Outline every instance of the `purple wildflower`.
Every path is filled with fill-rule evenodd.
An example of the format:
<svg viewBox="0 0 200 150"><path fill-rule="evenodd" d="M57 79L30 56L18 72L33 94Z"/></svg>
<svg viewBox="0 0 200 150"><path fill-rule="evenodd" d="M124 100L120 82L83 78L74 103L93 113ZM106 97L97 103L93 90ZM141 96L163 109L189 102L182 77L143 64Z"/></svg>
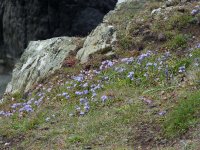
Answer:
<svg viewBox="0 0 200 150"><path fill-rule="evenodd" d="M68 93L64 92L63 94L62 92L62 96L63 96L67 99L71 98L70 97Z"/></svg>
<svg viewBox="0 0 200 150"><path fill-rule="evenodd" d="M80 98L80 104L82 104L82 105L86 103L87 103L88 99L87 101L87 98Z"/></svg>
<svg viewBox="0 0 200 150"><path fill-rule="evenodd" d="M39 106L39 105L42 101L44 97L42 97L33 103L38 106Z"/></svg>
<svg viewBox="0 0 200 150"><path fill-rule="evenodd" d="M152 103L152 100L146 99L145 98L144 102L149 105Z"/></svg>
<svg viewBox="0 0 200 150"><path fill-rule="evenodd" d="M165 70L165 74L167 81L169 78L169 74L168 67L167 66Z"/></svg>
<svg viewBox="0 0 200 150"><path fill-rule="evenodd" d="M127 64L131 64L134 60L134 58L132 57L128 58L125 58L121 59L121 62L123 62Z"/></svg>
<svg viewBox="0 0 200 150"><path fill-rule="evenodd" d="M151 56L152 52L151 51L147 51L149 52L142 54L139 56L138 57L138 63L140 63L147 57Z"/></svg>
<svg viewBox="0 0 200 150"><path fill-rule="evenodd" d="M72 77L75 81L82 82L84 79L84 75L82 74L80 74L77 76Z"/></svg>
<svg viewBox="0 0 200 150"><path fill-rule="evenodd" d="M103 61L99 69L101 70L106 69L112 67L115 63L115 62L108 60L104 61Z"/></svg>
<svg viewBox="0 0 200 150"><path fill-rule="evenodd" d="M38 93L38 96L41 97L45 95L45 93Z"/></svg>
<svg viewBox="0 0 200 150"><path fill-rule="evenodd" d="M13 113L9 112L5 112L4 115L5 117L9 117L13 115Z"/></svg>
<svg viewBox="0 0 200 150"><path fill-rule="evenodd" d="M11 108L15 109L23 104L19 103L16 103L12 105Z"/></svg>
<svg viewBox="0 0 200 150"><path fill-rule="evenodd" d="M200 10L196 9L194 9L191 11L191 15L195 16L196 15L200 12Z"/></svg>
<svg viewBox="0 0 200 150"><path fill-rule="evenodd" d="M69 94L65 92L61 94L63 95L61 96L67 96Z"/></svg>
<svg viewBox="0 0 200 150"><path fill-rule="evenodd" d="M93 93L97 90L102 88L103 86L99 84L95 85L96 84L92 84L91 87L90 91L94 92Z"/></svg>
<svg viewBox="0 0 200 150"><path fill-rule="evenodd" d="M97 95L94 91L92 94L92 98L96 97Z"/></svg>
<svg viewBox="0 0 200 150"><path fill-rule="evenodd" d="M149 61L146 65L146 67L151 66L154 64L150 62Z"/></svg>
<svg viewBox="0 0 200 150"><path fill-rule="evenodd" d="M180 68L179 66L179 71L177 72L182 73L186 71L185 68L186 70L185 66L181 66Z"/></svg>
<svg viewBox="0 0 200 150"><path fill-rule="evenodd" d="M164 116L167 112L168 111L162 111L158 113L160 116Z"/></svg>
<svg viewBox="0 0 200 150"><path fill-rule="evenodd" d="M5 112L4 111L0 111L0 115L5 115Z"/></svg>
<svg viewBox="0 0 200 150"><path fill-rule="evenodd" d="M84 95L89 94L89 91L88 90L84 90L83 93Z"/></svg>
<svg viewBox="0 0 200 150"><path fill-rule="evenodd" d="M170 57L171 55L169 51L167 52L165 52L164 56L166 57Z"/></svg>
<svg viewBox="0 0 200 150"><path fill-rule="evenodd" d="M79 114L83 116L84 114L85 116L85 112L81 111L80 112Z"/></svg>
<svg viewBox="0 0 200 150"><path fill-rule="evenodd" d="M87 113L89 111L90 107L88 103L86 103L84 107L84 109Z"/></svg>
<svg viewBox="0 0 200 150"><path fill-rule="evenodd" d="M126 76L132 80L134 80L134 72L129 72L128 76Z"/></svg>
<svg viewBox="0 0 200 150"><path fill-rule="evenodd" d="M196 47L196 48L200 48L200 43L198 43Z"/></svg>
<svg viewBox="0 0 200 150"><path fill-rule="evenodd" d="M102 102L104 102L109 98L105 95L103 95L101 98Z"/></svg>
<svg viewBox="0 0 200 150"><path fill-rule="evenodd" d="M36 99L32 98L26 103L30 105L34 102L34 100Z"/></svg>
<svg viewBox="0 0 200 150"><path fill-rule="evenodd" d="M88 87L88 83L86 83L81 86L84 88Z"/></svg>
<svg viewBox="0 0 200 150"><path fill-rule="evenodd" d="M115 70L116 72L121 73L125 71L126 69L122 67L116 67Z"/></svg>
<svg viewBox="0 0 200 150"><path fill-rule="evenodd" d="M23 112L24 111L29 112L33 112L32 106L30 105L26 105L18 110L20 111L18 112Z"/></svg>
<svg viewBox="0 0 200 150"><path fill-rule="evenodd" d="M82 96L83 92L77 91L76 90L75 94L80 96L81 94Z"/></svg>
<svg viewBox="0 0 200 150"><path fill-rule="evenodd" d="M108 76L104 76L102 80L105 81L109 80L109 77Z"/></svg>
<svg viewBox="0 0 200 150"><path fill-rule="evenodd" d="M93 69L93 73L96 74L100 74L100 71L94 70Z"/></svg>

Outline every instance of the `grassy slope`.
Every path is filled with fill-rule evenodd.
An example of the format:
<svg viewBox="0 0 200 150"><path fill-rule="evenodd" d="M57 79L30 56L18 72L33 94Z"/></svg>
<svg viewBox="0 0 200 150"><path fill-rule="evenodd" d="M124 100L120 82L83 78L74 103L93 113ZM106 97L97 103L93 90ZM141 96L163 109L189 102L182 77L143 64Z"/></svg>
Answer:
<svg viewBox="0 0 200 150"><path fill-rule="evenodd" d="M194 17L189 14L195 4L184 6L187 10L182 13L178 11L173 12L167 20L152 18L151 14L151 10L163 4L157 2L153 2L145 5L145 11L138 11L145 4L137 3L132 3L122 6L120 10L111 18L111 22L117 27L120 32L118 35L119 41L116 51L119 58L134 56L134 60L129 64L119 61L112 67L104 70L99 74L94 76L92 80L84 79L84 82L90 85L99 83L104 86L96 91L97 96L92 100L92 92L83 96L77 96L74 92L86 90L91 88L82 86L82 82L72 81L71 76L79 74L81 66L77 66L72 68L64 68L34 89L28 97L18 93L6 98L11 100L0 105L0 110L10 110L11 104L18 102L24 102L30 100L32 96L35 100L41 98L41 93L45 93L42 103L37 108L34 104L34 113L17 113L10 117L4 117L0 118L0 141L3 147L7 141L13 149L87 149L91 148L96 149L151 149L155 148L164 149L178 149L182 148L191 149L198 149L199 134L200 96L199 88L200 72L200 68L196 65L200 56L200 49L194 47L199 41L198 26L193 21ZM79 99L88 96L90 109L89 112L82 116L75 106L83 106L79 104ZM138 61L142 53L146 53L149 49L153 50L151 56L147 57L138 65ZM160 32L166 36L166 40L162 42L155 39ZM70 99L57 95L66 92L70 95ZM96 61L95 55L91 65L95 67L100 63ZM186 66L186 72L180 73L179 71L182 66ZM162 69L158 69L160 62L164 57ZM134 70L134 79L127 77ZM106 96L109 98L104 102L102 102L102 96ZM120 73L115 70L118 68L126 69ZM170 56L166 58L166 51L170 51ZM157 63L157 67L148 63ZM197 37L193 40L189 40L193 36ZM181 144L180 139L187 144ZM142 46L143 52L139 51ZM154 36L149 36L149 32ZM189 47L194 49L189 51ZM74 83L78 86L73 87Z"/></svg>

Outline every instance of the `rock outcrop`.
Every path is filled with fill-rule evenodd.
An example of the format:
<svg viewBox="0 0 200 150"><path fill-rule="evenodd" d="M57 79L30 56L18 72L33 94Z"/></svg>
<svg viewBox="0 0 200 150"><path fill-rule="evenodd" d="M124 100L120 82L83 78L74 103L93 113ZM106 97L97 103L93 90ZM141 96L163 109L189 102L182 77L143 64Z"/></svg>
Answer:
<svg viewBox="0 0 200 150"><path fill-rule="evenodd" d="M116 40L116 33L114 27L115 26L107 25L106 23L102 23L88 36L87 37L84 43L83 48L78 51L77 55L77 59L78 59L83 63L87 62L90 56L91 55L97 52L101 51L105 51L106 48L108 50L105 52L109 52L112 51L112 47L114 44Z"/></svg>
<svg viewBox="0 0 200 150"><path fill-rule="evenodd" d="M63 36L85 36L89 34L102 20L105 14L115 7L117 0L13 0L0 0L0 5L0 57L7 58L13 58L20 57L24 50L27 46L29 41L49 39L49 38Z"/></svg>
<svg viewBox="0 0 200 150"><path fill-rule="evenodd" d="M101 52L105 55L111 54L116 41L117 41L116 36L117 32L114 26L110 25L109 20L113 15L117 11L113 10L104 17L103 22L96 27L86 38L65 37L55 38L47 40L31 42L30 43L25 51L22 56L19 63L18 62L13 72L12 81L7 85L6 93L13 93L19 91L23 92L27 92L32 87L33 83L37 83L41 79L47 76L60 68L63 62L68 55L70 51L74 51L77 53L76 58L82 63L87 62L91 55L97 52ZM83 43L82 47L77 43ZM76 23L78 29L79 24L77 21ZM90 15L95 17L95 13ZM84 20L87 18L79 18ZM87 12L82 12L85 13Z"/></svg>
<svg viewBox="0 0 200 150"><path fill-rule="evenodd" d="M81 43L82 39L78 38L64 37L59 37L41 41L36 41L30 42L27 48L23 54L21 58L19 63L17 63L12 75L12 79L10 83L8 85L6 91L8 93L21 92L28 91L32 86L36 82L52 73L61 67L64 60L68 55L71 51L75 51L79 48L77 43Z"/></svg>

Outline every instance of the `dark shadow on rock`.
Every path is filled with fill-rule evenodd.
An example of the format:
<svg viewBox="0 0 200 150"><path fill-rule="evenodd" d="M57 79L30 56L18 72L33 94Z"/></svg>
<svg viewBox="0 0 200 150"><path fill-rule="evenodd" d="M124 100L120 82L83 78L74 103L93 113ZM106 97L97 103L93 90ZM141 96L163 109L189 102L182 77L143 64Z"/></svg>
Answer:
<svg viewBox="0 0 200 150"><path fill-rule="evenodd" d="M19 58L30 41L49 39L49 38L61 36L87 36L102 20L105 14L106 14L116 6L117 0L0 0L0 45L3 45L7 47L7 49L0 49L0 60L2 56L3 57L8 56L15 58Z"/></svg>

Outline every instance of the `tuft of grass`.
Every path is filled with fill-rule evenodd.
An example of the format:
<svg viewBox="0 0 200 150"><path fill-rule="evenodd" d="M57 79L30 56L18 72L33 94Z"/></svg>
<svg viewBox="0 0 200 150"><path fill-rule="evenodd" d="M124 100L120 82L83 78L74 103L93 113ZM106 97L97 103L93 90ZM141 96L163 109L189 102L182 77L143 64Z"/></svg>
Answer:
<svg viewBox="0 0 200 150"><path fill-rule="evenodd" d="M165 135L170 138L173 138L179 136L184 133L191 127L195 125L199 120L200 110L200 91L198 91L194 93L187 96L187 99L183 99L179 101L179 103L167 117L165 123L164 122L164 127Z"/></svg>
<svg viewBox="0 0 200 150"><path fill-rule="evenodd" d="M179 34L177 35L170 40L166 43L166 47L170 49L170 50L174 50L178 48L185 48L187 45L187 37L186 36L182 34Z"/></svg>
<svg viewBox="0 0 200 150"><path fill-rule="evenodd" d="M77 143L83 141L83 138L79 135L73 135L68 138L68 139L70 143Z"/></svg>
<svg viewBox="0 0 200 150"><path fill-rule="evenodd" d="M20 135L22 135L26 133L36 129L42 124L45 122L45 116L47 113L43 108L43 112L38 112L40 113L35 112L35 114L28 114L24 113L23 116L24 117L19 117L19 114L17 113L12 116L13 117L8 118L4 118L4 120L2 123L0 120L0 127L1 125L0 131L1 135L3 135L7 137L16 137Z"/></svg>
<svg viewBox="0 0 200 150"><path fill-rule="evenodd" d="M176 29L180 30L187 27L192 21L193 17L191 15L183 14L177 14L172 16L171 16L168 22L168 24L166 24L166 29L170 30L171 29Z"/></svg>

